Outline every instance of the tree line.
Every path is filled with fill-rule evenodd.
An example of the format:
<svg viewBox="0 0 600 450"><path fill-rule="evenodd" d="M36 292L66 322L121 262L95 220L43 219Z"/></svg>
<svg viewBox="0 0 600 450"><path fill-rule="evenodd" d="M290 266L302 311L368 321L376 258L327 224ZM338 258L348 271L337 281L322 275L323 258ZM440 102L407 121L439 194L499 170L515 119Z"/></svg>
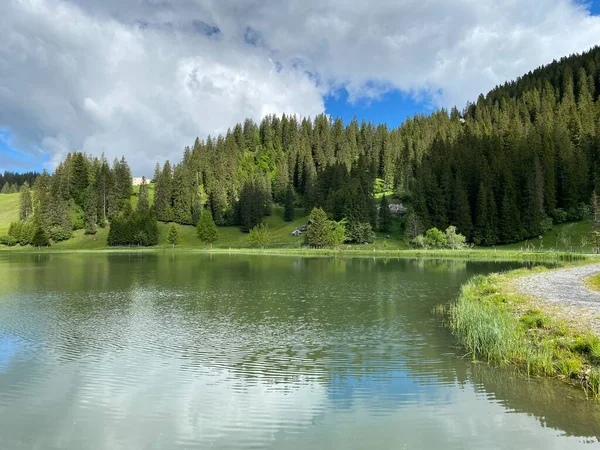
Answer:
<svg viewBox="0 0 600 450"><path fill-rule="evenodd" d="M9 194L18 193L22 186L26 183L30 186L32 186L39 173L35 172L36 171L21 173L5 171L2 173L0 173L0 194Z"/></svg>

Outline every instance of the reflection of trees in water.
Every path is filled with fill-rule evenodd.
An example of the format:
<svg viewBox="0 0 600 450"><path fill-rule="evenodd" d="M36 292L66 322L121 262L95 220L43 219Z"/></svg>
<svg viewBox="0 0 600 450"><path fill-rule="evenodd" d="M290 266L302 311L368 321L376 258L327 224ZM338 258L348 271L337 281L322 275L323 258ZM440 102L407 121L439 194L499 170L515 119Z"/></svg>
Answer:
<svg viewBox="0 0 600 450"><path fill-rule="evenodd" d="M598 405L582 402L575 392L572 401L563 397L570 391L551 383L524 382L522 378L481 365L474 366L456 356L453 338L430 313L432 307L455 296L461 283L474 274L510 269L515 264L440 260L409 260L362 258L315 258L139 253L131 254L58 255L21 255L16 262L33 266L34 270L0 271L0 280L14 276L11 282L15 289L35 287L36 292L54 296L51 303L40 305L41 311L52 315L46 325L62 358L73 359L87 353L135 348L156 356L175 357L185 361L181 369L195 373L210 367L227 371L237 378L266 381L282 389L293 389L308 379L329 385L369 380L373 389L381 389L400 375L412 379L414 384L425 386L433 392L436 386L474 383L480 385L508 407L534 415L544 424L577 436L593 436L593 425L600 422Z"/></svg>
<svg viewBox="0 0 600 450"><path fill-rule="evenodd" d="M588 437L600 440L600 404L593 400L586 401L582 392L577 388L565 385L555 380L533 379L528 379L507 369L501 369L482 364L476 364L472 366L471 375L473 382L480 390L484 390L511 410L535 416L544 426L563 431L569 436Z"/></svg>

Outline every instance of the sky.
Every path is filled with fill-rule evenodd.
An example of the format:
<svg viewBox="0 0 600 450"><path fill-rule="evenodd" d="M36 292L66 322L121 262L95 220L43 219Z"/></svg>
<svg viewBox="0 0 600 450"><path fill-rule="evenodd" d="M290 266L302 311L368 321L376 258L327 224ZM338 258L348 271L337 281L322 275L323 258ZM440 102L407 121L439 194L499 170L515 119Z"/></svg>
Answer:
<svg viewBox="0 0 600 450"><path fill-rule="evenodd" d="M218 134L249 117L259 122L266 114L294 114L313 117L323 112L348 121L354 118L396 126L413 114L464 105L495 86L560 57L585 51L600 43L600 0L585 3L577 0L387 0L159 0L6 0L0 20L0 170L52 170L69 152L82 151L112 159L125 155L135 176L151 175L155 162L179 161L184 147L196 139Z"/></svg>

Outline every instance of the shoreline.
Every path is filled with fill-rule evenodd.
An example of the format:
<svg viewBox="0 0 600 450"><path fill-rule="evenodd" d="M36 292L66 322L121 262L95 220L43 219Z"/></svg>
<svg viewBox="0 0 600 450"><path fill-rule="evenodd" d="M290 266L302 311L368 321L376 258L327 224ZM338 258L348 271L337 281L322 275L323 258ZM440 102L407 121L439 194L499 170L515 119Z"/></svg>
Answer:
<svg viewBox="0 0 600 450"><path fill-rule="evenodd" d="M138 253L142 254L157 253L179 253L247 255L315 257L364 257L410 259L436 259L484 261L547 262L551 263L586 262L600 261L600 257L592 254L561 252L533 252L509 250L486 249L446 250L398 250L366 249L321 249L279 248L258 249L246 248L219 248L173 247L162 246L160 247L110 247L91 249L64 249L49 247L36 248L28 247L24 248L16 247L0 247L0 255L21 254L31 254L104 253Z"/></svg>
<svg viewBox="0 0 600 450"><path fill-rule="evenodd" d="M580 304L575 297L569 297L569 292L578 295L573 283L584 283L577 275L599 272L600 264L577 264L568 268L550 269L539 267L475 277L462 286L458 299L444 309L446 324L473 361L487 362L497 366L513 366L529 377L554 378L582 388L592 397L600 399L600 303L592 307L584 301ZM560 288L553 287L554 280L571 273L570 282ZM556 289L562 294L555 298Z"/></svg>

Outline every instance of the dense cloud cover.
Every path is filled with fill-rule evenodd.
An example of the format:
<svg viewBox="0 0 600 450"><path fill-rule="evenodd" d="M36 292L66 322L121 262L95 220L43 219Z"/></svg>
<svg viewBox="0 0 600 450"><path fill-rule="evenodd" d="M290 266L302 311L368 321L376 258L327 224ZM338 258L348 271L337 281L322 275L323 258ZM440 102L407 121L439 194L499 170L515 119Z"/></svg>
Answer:
<svg viewBox="0 0 600 450"><path fill-rule="evenodd" d="M504 81L561 56L586 50L600 41L600 17L591 16L583 5L567 0L480 1L352 0L221 1L217 0L9 0L0 17L0 131L10 135L10 146L39 159L49 159L49 169L69 151L78 150L114 157L125 153L136 174L150 174L154 163L168 158L178 160L184 146L192 144L194 137L223 132L246 117L258 120L267 113L293 113L312 116L324 110L323 96L344 87L350 92L350 99L377 98L392 90L400 90L434 106L464 105L466 101Z"/></svg>

